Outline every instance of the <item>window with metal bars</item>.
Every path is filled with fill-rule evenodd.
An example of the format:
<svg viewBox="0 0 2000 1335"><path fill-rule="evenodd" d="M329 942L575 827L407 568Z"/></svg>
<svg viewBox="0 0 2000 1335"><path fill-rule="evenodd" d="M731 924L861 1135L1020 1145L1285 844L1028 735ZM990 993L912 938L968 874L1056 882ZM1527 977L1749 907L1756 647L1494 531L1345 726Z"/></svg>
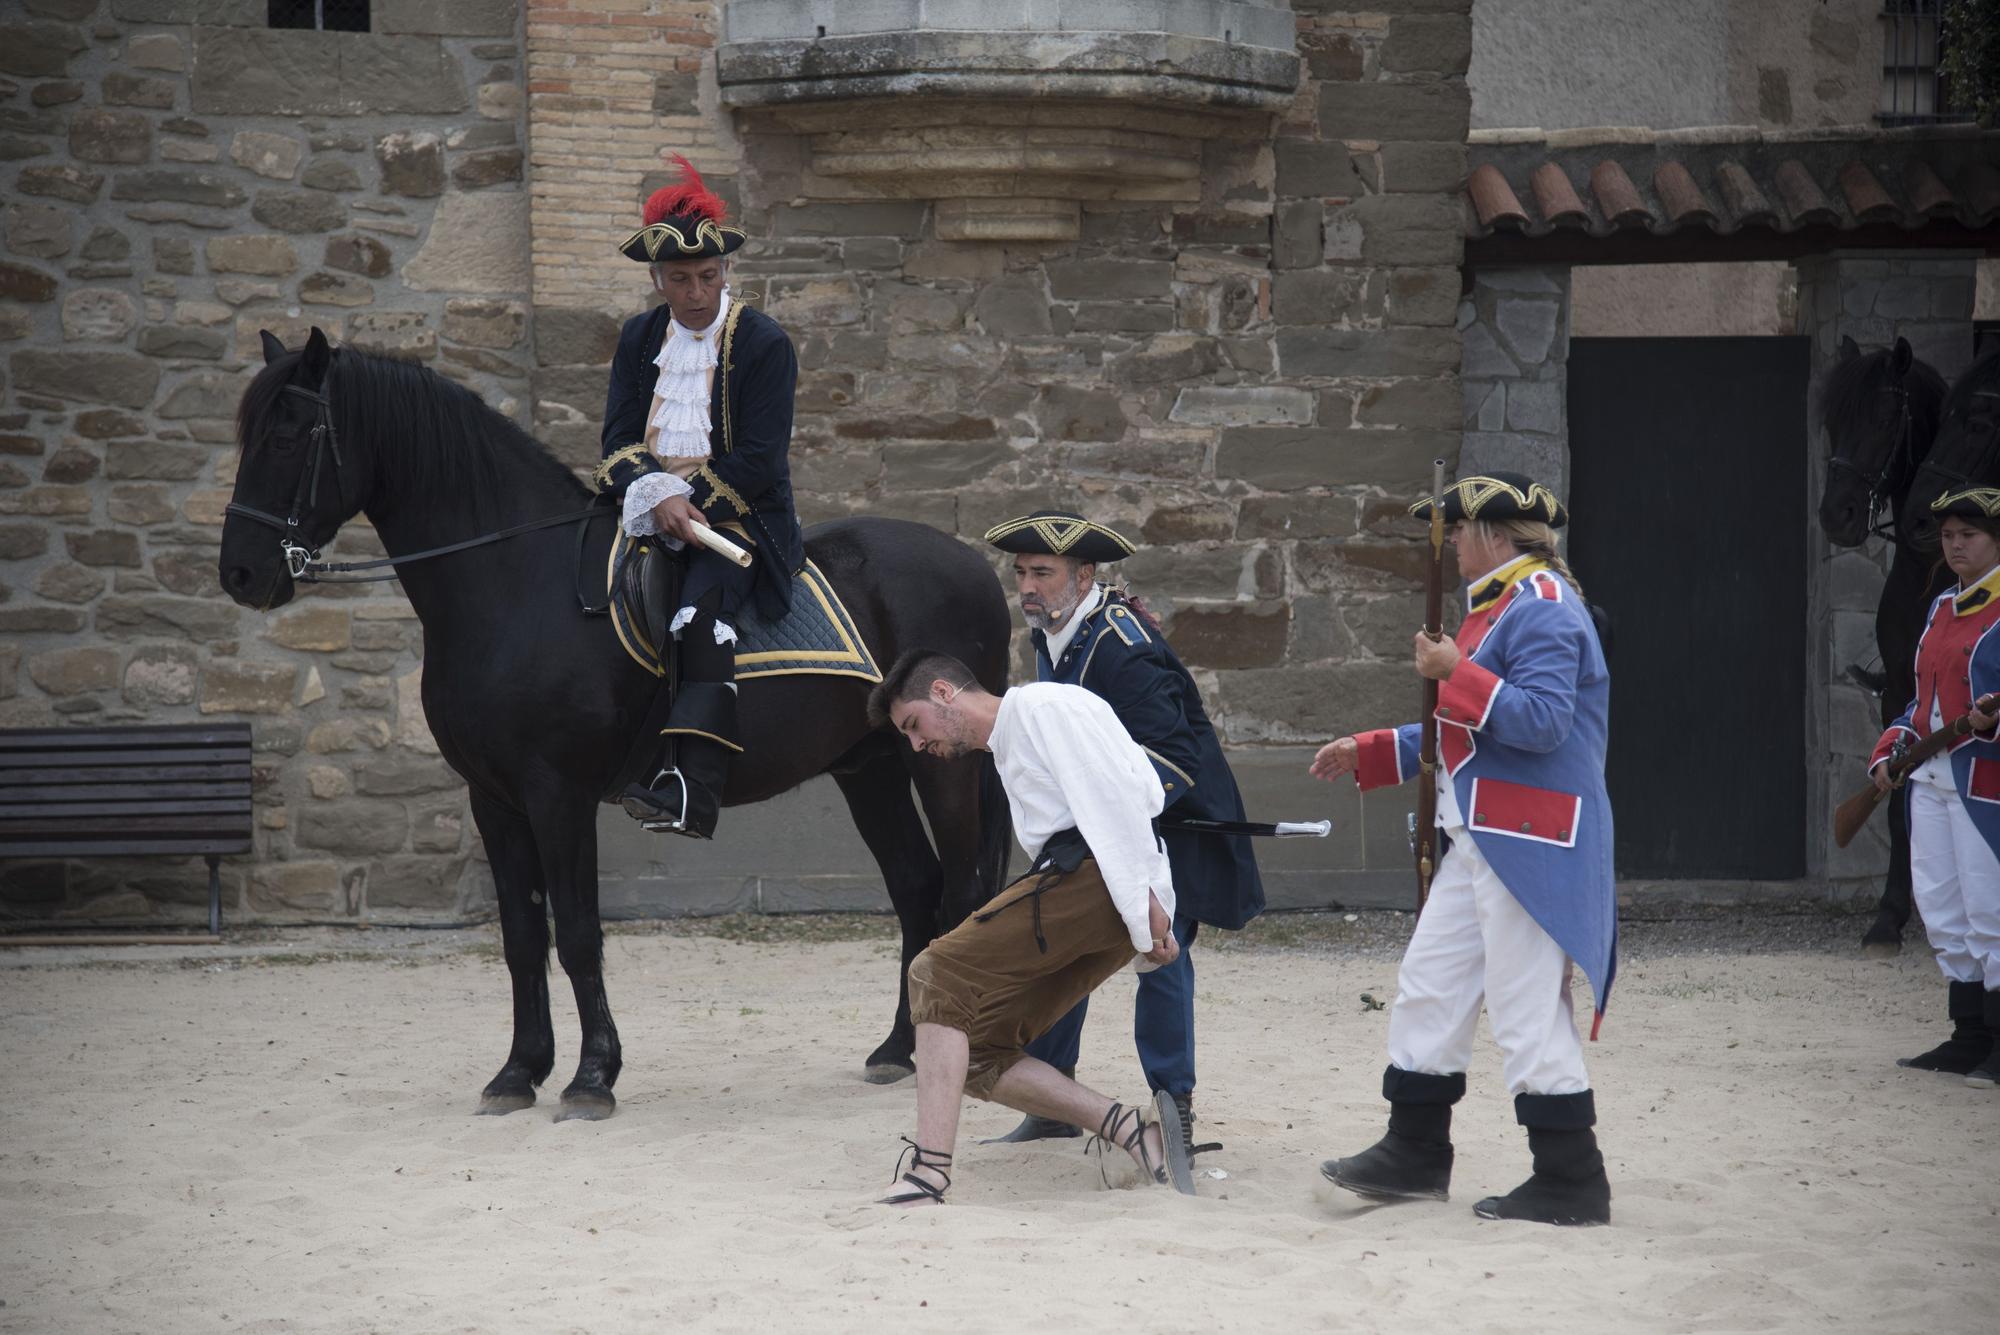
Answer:
<svg viewBox="0 0 2000 1335"><path fill-rule="evenodd" d="M1941 23L1947 0L1884 0L1882 15L1883 76L1876 120L1886 126L1968 121L1972 116L1953 107L1948 82L1940 75Z"/></svg>
<svg viewBox="0 0 2000 1335"><path fill-rule="evenodd" d="M268 24L269 28L310 29L333 31L366 32L370 30L369 0L268 0Z"/></svg>

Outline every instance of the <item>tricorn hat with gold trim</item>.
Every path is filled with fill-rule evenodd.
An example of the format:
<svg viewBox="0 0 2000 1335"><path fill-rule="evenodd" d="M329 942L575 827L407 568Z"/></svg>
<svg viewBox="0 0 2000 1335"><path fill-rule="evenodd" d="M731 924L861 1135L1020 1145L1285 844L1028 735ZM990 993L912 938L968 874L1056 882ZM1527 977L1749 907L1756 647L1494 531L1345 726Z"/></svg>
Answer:
<svg viewBox="0 0 2000 1335"><path fill-rule="evenodd" d="M1933 513L1943 516L1953 516L1990 522L2000 518L2000 489L1979 487L1945 491L1930 505Z"/></svg>
<svg viewBox="0 0 2000 1335"><path fill-rule="evenodd" d="M1445 489L1443 500L1444 519L1448 522L1463 520L1485 521L1526 520L1545 523L1558 529L1567 523L1568 513L1547 487L1519 473L1495 472L1461 478ZM1430 520L1432 499L1426 498L1411 506L1409 512L1419 519Z"/></svg>
<svg viewBox="0 0 2000 1335"><path fill-rule="evenodd" d="M1136 549L1132 543L1114 530L1072 513L1050 510L1042 510L995 526L984 533L984 541L1002 551L1019 554L1038 554L1063 556L1090 563L1115 562L1133 554Z"/></svg>
<svg viewBox="0 0 2000 1335"><path fill-rule="evenodd" d="M745 230L725 223L727 207L723 200L708 189L687 158L677 154L672 159L682 171L679 182L655 191L644 204L643 225L619 246L626 257L644 263L726 256L736 250L748 239Z"/></svg>

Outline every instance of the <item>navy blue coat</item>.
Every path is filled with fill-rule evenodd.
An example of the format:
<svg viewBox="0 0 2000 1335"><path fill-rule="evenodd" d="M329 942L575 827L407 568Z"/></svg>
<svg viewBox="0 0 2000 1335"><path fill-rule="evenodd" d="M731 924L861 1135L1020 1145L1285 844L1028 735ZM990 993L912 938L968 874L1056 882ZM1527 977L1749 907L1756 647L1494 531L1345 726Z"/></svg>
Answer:
<svg viewBox="0 0 2000 1335"><path fill-rule="evenodd" d="M754 597L760 615L775 621L790 605L792 575L804 566L803 544L791 487L788 463L798 362L791 341L779 325L751 307L733 300L725 324L711 396L711 458L689 480L695 491L690 499L711 526L741 525L758 548L760 559L754 564ZM641 445L658 373L655 362L668 331L671 311L665 304L625 322L612 364L601 438L603 459L598 475L600 487L618 497L635 477L662 467Z"/></svg>
<svg viewBox="0 0 2000 1335"><path fill-rule="evenodd" d="M1145 749L1161 779L1168 815L1240 821L1246 818L1240 794L1192 678L1157 628L1148 624L1117 592L1107 590L1103 601L1078 625L1059 663L1050 663L1044 633L1033 632L1039 679L1082 685L1106 700L1133 739ZM1168 831L1164 838L1173 872L1178 916L1227 930L1238 930L1264 909L1265 896L1249 838Z"/></svg>

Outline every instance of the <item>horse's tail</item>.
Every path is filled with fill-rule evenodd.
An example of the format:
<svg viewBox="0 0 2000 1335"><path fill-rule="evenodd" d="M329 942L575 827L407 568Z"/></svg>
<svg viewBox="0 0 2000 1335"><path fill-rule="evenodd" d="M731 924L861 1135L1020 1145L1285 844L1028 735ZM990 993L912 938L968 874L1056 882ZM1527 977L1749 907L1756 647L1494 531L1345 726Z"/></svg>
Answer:
<svg viewBox="0 0 2000 1335"><path fill-rule="evenodd" d="M979 886L979 905L988 902L1004 887L1012 849L1011 810L991 752L981 752L978 799L980 829L977 853L977 871Z"/></svg>

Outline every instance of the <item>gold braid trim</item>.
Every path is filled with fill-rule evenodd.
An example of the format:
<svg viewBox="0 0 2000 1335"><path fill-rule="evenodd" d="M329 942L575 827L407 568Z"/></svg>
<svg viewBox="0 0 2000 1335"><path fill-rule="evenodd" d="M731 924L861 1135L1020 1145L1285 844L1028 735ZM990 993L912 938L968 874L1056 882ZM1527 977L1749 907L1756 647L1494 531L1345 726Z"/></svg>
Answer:
<svg viewBox="0 0 2000 1335"><path fill-rule="evenodd" d="M733 337L743 308L740 303L732 302L721 336L718 371L723 433L723 455L733 451L733 416L731 412L728 379L732 366Z"/></svg>
<svg viewBox="0 0 2000 1335"><path fill-rule="evenodd" d="M593 479L600 491L612 485L611 473L622 463L635 463L640 458L654 458L646 446L641 442L624 447L604 459L593 472ZM655 471L660 471L655 459Z"/></svg>
<svg viewBox="0 0 2000 1335"><path fill-rule="evenodd" d="M706 462L697 468L695 475L705 481L710 487L712 496L725 500L735 509L740 517L747 517L751 512L739 494L712 471Z"/></svg>

